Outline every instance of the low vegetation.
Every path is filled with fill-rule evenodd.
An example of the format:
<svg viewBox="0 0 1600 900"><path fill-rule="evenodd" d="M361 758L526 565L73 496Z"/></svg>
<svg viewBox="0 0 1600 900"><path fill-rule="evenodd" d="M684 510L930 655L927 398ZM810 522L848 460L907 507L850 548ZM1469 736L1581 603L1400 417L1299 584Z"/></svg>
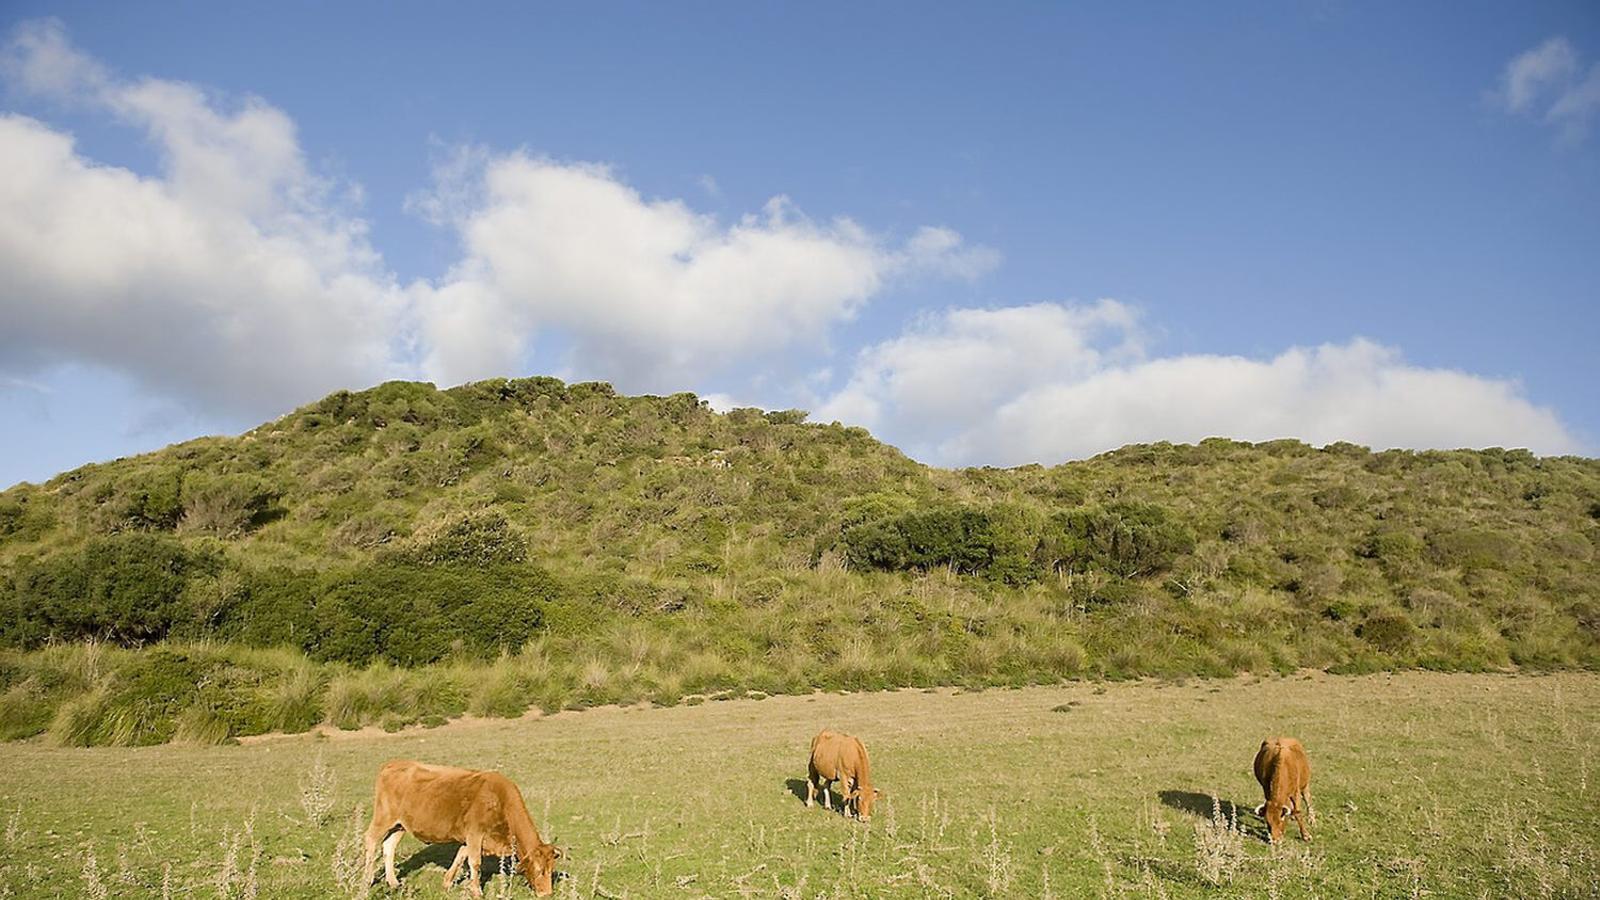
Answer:
<svg viewBox="0 0 1600 900"><path fill-rule="evenodd" d="M337 394L236 438L205 438L0 492L0 736L82 745L206 741L317 725L399 727L472 713L498 716L644 699L666 704L725 692L1048 683L1085 678L1422 668L1459 671L1600 667L1600 461L1506 450L1376 453L1344 443L1318 449L1293 441L1142 445L1051 468L939 470L917 464L859 429L807 423L798 411L714 413L694 396L620 397L607 386L538 379L481 382L445 391L408 382Z"/></svg>
<svg viewBox="0 0 1600 900"><path fill-rule="evenodd" d="M402 890L362 887L360 841L377 768L393 757L499 769L520 784L541 834L567 849L557 897L1022 897L1031 898L1592 897L1600 878L1600 758L1600 675L1507 676L1414 672L1348 677L1306 674L1213 680L1122 682L982 691L902 691L748 699L660 709L614 708L505 721L469 721L431 730L274 738L229 747L59 748L17 743L5 747L8 778L0 780L0 896L229 897L446 897L439 878L456 850L404 839L398 851ZM1269 846L1252 808L1262 800L1250 766L1262 737L1287 733L1303 739L1313 766L1314 840ZM872 752L874 784L885 791L868 826L803 803L808 740L823 725L862 735ZM489 897L532 897L528 888L490 862Z"/></svg>

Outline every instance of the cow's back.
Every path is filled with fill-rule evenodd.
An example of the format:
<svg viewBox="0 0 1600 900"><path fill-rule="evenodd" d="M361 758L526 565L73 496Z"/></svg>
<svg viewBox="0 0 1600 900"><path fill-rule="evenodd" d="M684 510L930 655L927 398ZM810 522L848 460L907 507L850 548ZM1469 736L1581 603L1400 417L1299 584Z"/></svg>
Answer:
<svg viewBox="0 0 1600 900"><path fill-rule="evenodd" d="M854 749L860 745L854 737L823 729L813 740L811 746L811 768L820 775L830 780L838 778L846 774L855 774L854 757Z"/></svg>
<svg viewBox="0 0 1600 900"><path fill-rule="evenodd" d="M1254 767L1256 776L1266 793L1287 796L1295 794L1307 786L1310 776L1309 763L1302 744L1293 737L1278 737L1265 740L1257 754Z"/></svg>
<svg viewBox="0 0 1600 900"><path fill-rule="evenodd" d="M375 794L375 808L383 818L393 818L420 840L430 843L462 840L465 834L494 830L494 823L503 820L502 805L490 779L495 773L429 765L407 759L388 762L380 769Z"/></svg>

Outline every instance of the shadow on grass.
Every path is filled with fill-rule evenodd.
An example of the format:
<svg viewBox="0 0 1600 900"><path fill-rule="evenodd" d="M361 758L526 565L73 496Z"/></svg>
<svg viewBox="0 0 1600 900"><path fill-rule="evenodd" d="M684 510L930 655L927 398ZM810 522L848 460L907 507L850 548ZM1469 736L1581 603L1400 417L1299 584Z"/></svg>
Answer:
<svg viewBox="0 0 1600 900"><path fill-rule="evenodd" d="M441 871L448 869L461 845L457 843L439 843L427 845L397 864L397 875L403 880L410 874L429 865L436 865Z"/></svg>
<svg viewBox="0 0 1600 900"><path fill-rule="evenodd" d="M1159 792L1160 801L1168 807L1191 814L1205 821L1211 821L1213 814L1213 794L1189 791L1163 790ZM1231 821L1236 821L1241 832L1253 837L1265 840L1267 832L1264 822L1253 813L1254 804L1242 804L1230 799L1214 798L1219 802L1222 816Z"/></svg>
<svg viewBox="0 0 1600 900"><path fill-rule="evenodd" d="M398 877L404 882L410 874L431 865L438 866L440 877L452 864L460 847L461 843L438 843L427 845L404 860L397 862L396 871ZM484 854L480 861L480 886L493 876L513 869L514 858ZM458 884L471 876L467 864L463 863L462 869L457 875ZM380 855L378 881L382 880L382 864ZM556 878L562 877L557 873Z"/></svg>
<svg viewBox="0 0 1600 900"><path fill-rule="evenodd" d="M803 803L806 798L806 790L807 780L800 778L790 778L785 781L787 790ZM831 811L837 815L845 815L843 799L837 790L831 790ZM822 806L824 799L824 791L819 790L816 799L817 806Z"/></svg>

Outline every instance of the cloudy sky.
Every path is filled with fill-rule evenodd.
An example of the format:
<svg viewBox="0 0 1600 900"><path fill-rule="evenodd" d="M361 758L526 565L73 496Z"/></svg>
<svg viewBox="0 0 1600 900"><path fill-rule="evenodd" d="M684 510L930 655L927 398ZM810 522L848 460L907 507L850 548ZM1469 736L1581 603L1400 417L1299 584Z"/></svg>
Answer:
<svg viewBox="0 0 1600 900"><path fill-rule="evenodd" d="M331 392L403 377L440 383L532 374L611 381L627 392L695 391L719 404L811 409L814 419L863 425L927 463L1059 463L1136 441L1290 437L1391 447L1525 446L1546 453L1600 453L1600 6L1573 4L1349 4L1337 2L1096 6L869 4L447 6L379 4L49 4L12 0L0 19L0 486L207 433L235 433Z"/></svg>

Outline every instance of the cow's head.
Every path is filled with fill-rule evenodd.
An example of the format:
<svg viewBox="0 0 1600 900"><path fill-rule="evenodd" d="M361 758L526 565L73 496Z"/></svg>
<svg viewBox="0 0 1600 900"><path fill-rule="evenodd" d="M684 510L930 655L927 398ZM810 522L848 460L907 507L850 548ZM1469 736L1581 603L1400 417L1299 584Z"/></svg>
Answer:
<svg viewBox="0 0 1600 900"><path fill-rule="evenodd" d="M846 794L845 801L848 803L853 801L857 817L864 822L870 820L873 805L875 801L883 796L883 792L875 788L870 788L864 791L858 787L853 788Z"/></svg>
<svg viewBox="0 0 1600 900"><path fill-rule="evenodd" d="M524 875L537 895L548 896L553 892L553 878L555 861L564 857L564 851L552 844L544 843L519 861Z"/></svg>
<svg viewBox="0 0 1600 900"><path fill-rule="evenodd" d="M1269 833L1269 842L1278 843L1282 840L1285 824L1285 820L1291 813L1290 807L1269 802L1264 805L1264 818L1267 822Z"/></svg>

